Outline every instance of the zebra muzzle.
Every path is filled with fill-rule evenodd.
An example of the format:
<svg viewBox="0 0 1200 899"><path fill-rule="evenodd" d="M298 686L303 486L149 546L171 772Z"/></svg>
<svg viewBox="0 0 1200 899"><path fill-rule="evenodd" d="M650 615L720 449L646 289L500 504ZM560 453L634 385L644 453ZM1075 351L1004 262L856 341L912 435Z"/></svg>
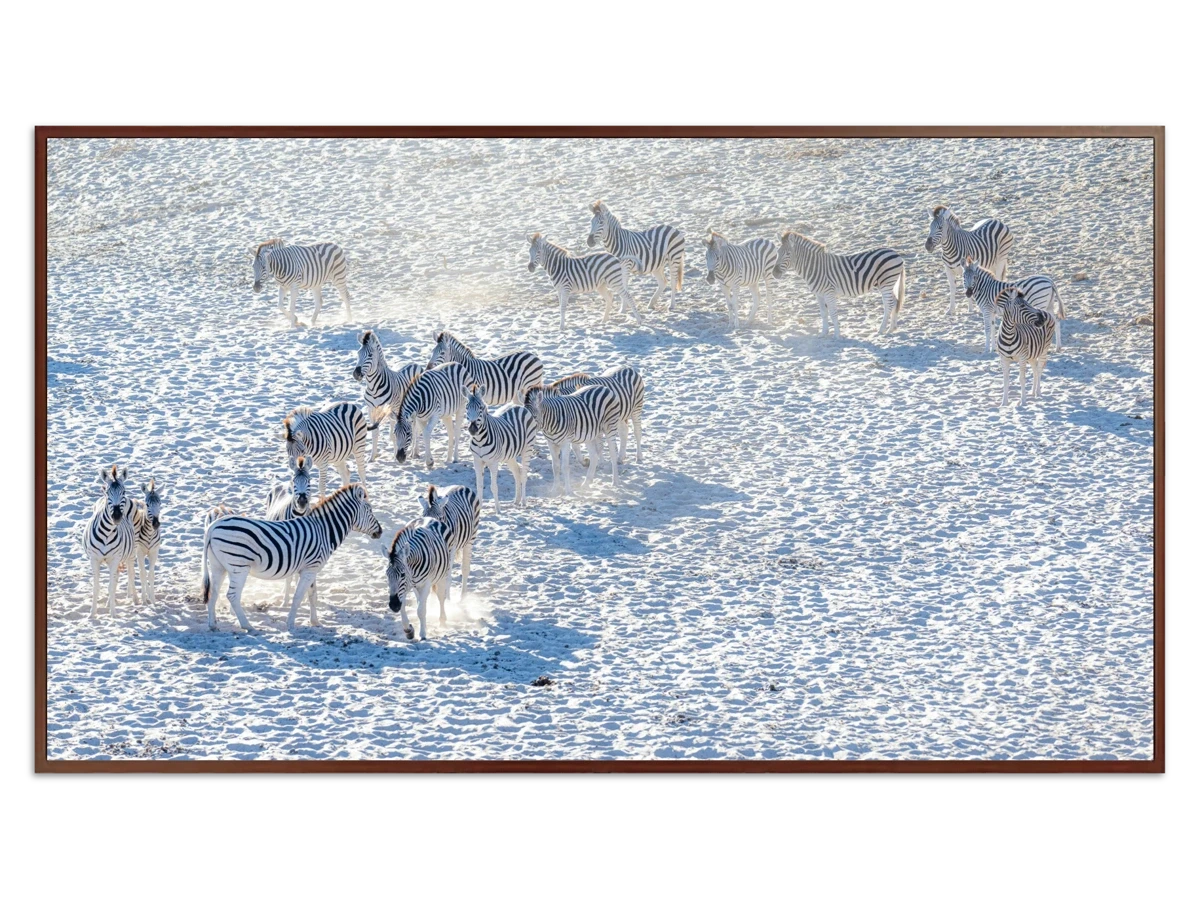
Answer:
<svg viewBox="0 0 1200 899"><path fill-rule="evenodd" d="M715 275L711 272L706 275L706 281L710 284L715 283Z"/></svg>
<svg viewBox="0 0 1200 899"><path fill-rule="evenodd" d="M392 594L394 595L389 596L389 600L388 604L391 612L396 613L400 612L401 604L398 595Z"/></svg>
<svg viewBox="0 0 1200 899"><path fill-rule="evenodd" d="M932 239L927 239L925 243L925 248L927 252L931 252L933 250L934 246Z"/></svg>
<svg viewBox="0 0 1200 899"><path fill-rule="evenodd" d="M528 271L532 273L536 271L536 264L532 262L528 264Z"/></svg>
<svg viewBox="0 0 1200 899"><path fill-rule="evenodd" d="M355 381L362 381L363 374L361 366L356 366L353 371L353 377Z"/></svg>
<svg viewBox="0 0 1200 899"><path fill-rule="evenodd" d="M262 291L262 287L261 282L255 281L253 284L253 289L255 293L259 293Z"/></svg>

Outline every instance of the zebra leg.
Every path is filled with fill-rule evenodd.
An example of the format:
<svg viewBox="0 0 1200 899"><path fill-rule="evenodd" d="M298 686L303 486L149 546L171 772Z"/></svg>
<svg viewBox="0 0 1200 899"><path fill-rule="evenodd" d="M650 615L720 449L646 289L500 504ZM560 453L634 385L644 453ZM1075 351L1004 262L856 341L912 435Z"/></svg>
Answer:
<svg viewBox="0 0 1200 899"><path fill-rule="evenodd" d="M747 326L751 326L755 321L757 316L758 306L760 299L760 294L757 283L751 283L748 287L751 297L750 313L746 321Z"/></svg>
<svg viewBox="0 0 1200 899"><path fill-rule="evenodd" d="M636 461L640 464L642 461L642 447L641 426L640 415L635 414L631 420L636 447Z"/></svg>
<svg viewBox="0 0 1200 899"><path fill-rule="evenodd" d="M654 305L666 291L668 284L668 280L665 271L669 266L664 261L664 265L653 273L658 283L657 289L651 298L647 309L653 309Z"/></svg>
<svg viewBox="0 0 1200 899"><path fill-rule="evenodd" d="M427 467L432 469L435 463L432 455L431 440L432 432L437 420L431 417L427 422L423 429L425 446L425 456Z"/></svg>
<svg viewBox="0 0 1200 899"><path fill-rule="evenodd" d="M728 312L728 317L734 332L738 327L737 307L738 293L736 286L731 289L728 284L722 282L722 288L725 294Z"/></svg>
<svg viewBox="0 0 1200 899"><path fill-rule="evenodd" d="M773 295L770 289L769 276L769 272L764 278L762 293L765 300L765 307L768 326L773 326L774 322L773 303Z"/></svg>
<svg viewBox="0 0 1200 899"><path fill-rule="evenodd" d="M110 574L108 604L108 611L110 616L114 616L116 608L115 601L119 572L119 559L114 558L109 561Z"/></svg>
<svg viewBox="0 0 1200 899"><path fill-rule="evenodd" d="M828 328L829 324L828 317L828 312L826 306L824 294L817 294L817 300L822 322L822 327L821 336L825 338L828 334Z"/></svg>
<svg viewBox="0 0 1200 899"><path fill-rule="evenodd" d="M278 285L279 292L278 303L278 307L280 310L284 309L287 301L286 290L283 284Z"/></svg>
<svg viewBox="0 0 1200 899"><path fill-rule="evenodd" d="M208 630L216 630L216 609L226 574L226 570L220 562L210 558L209 589L207 601L208 609Z"/></svg>
<svg viewBox="0 0 1200 899"><path fill-rule="evenodd" d="M628 421L622 418L619 424L619 441L620 447L619 456L619 460L623 465L626 460L626 452L628 432Z"/></svg>
<svg viewBox="0 0 1200 899"><path fill-rule="evenodd" d="M425 640L427 633L426 620L427 614L427 603L428 595L431 589L431 583L426 583L417 588L417 610L419 625L419 636L421 640Z"/></svg>
<svg viewBox="0 0 1200 899"><path fill-rule="evenodd" d="M361 453L355 453L354 456L359 483L365 487L366 485L365 473L366 467L366 461Z"/></svg>
<svg viewBox="0 0 1200 899"><path fill-rule="evenodd" d="M521 491L521 464L519 459L506 461L505 465L514 478L514 500L513 504L515 508L520 505ZM499 507L498 494L496 502L498 513Z"/></svg>
<svg viewBox="0 0 1200 899"><path fill-rule="evenodd" d="M563 479L564 486L563 491L563 495L572 495L570 464L570 449L571 445L570 441L564 441L560 453L561 459L561 463L560 467Z"/></svg>
<svg viewBox="0 0 1200 899"><path fill-rule="evenodd" d="M310 610L310 625L315 627L319 625L317 610L317 594L315 580L315 573L313 581L308 590L308 595Z"/></svg>
<svg viewBox="0 0 1200 899"><path fill-rule="evenodd" d="M380 427L377 427L372 433L372 447L369 461L373 462L376 461L377 455L377 450L379 439L379 432L382 425L382 421L380 421Z"/></svg>
<svg viewBox="0 0 1200 899"><path fill-rule="evenodd" d="M637 307L634 299L631 294L624 287L621 294L623 304L628 299L629 308L634 318L639 324L643 322L643 319Z"/></svg>
<svg viewBox="0 0 1200 899"><path fill-rule="evenodd" d="M446 458L447 464L457 460L457 437L456 422L453 414L442 418L441 420L448 434L448 444Z"/></svg>
<svg viewBox="0 0 1200 899"><path fill-rule="evenodd" d="M231 608L243 630L250 631L251 627L241 605L241 594L248 576L248 571L230 572L230 579L228 597ZM215 598L209 601L215 602Z"/></svg>
<svg viewBox="0 0 1200 899"><path fill-rule="evenodd" d="M560 315L560 332L565 331L565 311L569 294L569 293L565 287L559 289Z"/></svg>
<svg viewBox="0 0 1200 899"><path fill-rule="evenodd" d="M319 488L320 498L324 500L326 493L326 466L323 465L319 470Z"/></svg>
<svg viewBox="0 0 1200 899"><path fill-rule="evenodd" d="M141 605L144 599L146 582L142 565L144 557L141 549L136 549L126 561L128 578L127 587L127 595L134 605ZM135 589L135 571L137 578L140 589Z"/></svg>
<svg viewBox="0 0 1200 899"><path fill-rule="evenodd" d="M476 480L476 489L475 487L476 496L482 501L484 494L483 490L484 484L484 478L483 474L485 467L479 456L475 455L473 461ZM497 513L498 511L498 500L497 502Z"/></svg>
<svg viewBox="0 0 1200 899"><path fill-rule="evenodd" d="M464 603L468 594L467 586L470 567L472 548L472 543L467 543L462 548L461 553L462 579L461 584L460 601ZM449 592L447 583L447 593ZM444 622L444 613L442 620Z"/></svg>
<svg viewBox="0 0 1200 899"><path fill-rule="evenodd" d="M948 265L944 264L944 270L948 282L949 292L949 296L948 317L954 317L956 313L956 280L957 269L953 269Z"/></svg>
<svg viewBox="0 0 1200 899"><path fill-rule="evenodd" d="M465 413L465 404L460 403L456 410L454 422L454 432L452 437L454 454L453 461L458 462L458 448L463 428Z"/></svg>
<svg viewBox="0 0 1200 899"><path fill-rule="evenodd" d="M602 324L607 323L610 318L613 297L612 292L603 286L598 286L598 291L604 301L604 309L602 317Z"/></svg>
<svg viewBox="0 0 1200 899"><path fill-rule="evenodd" d="M833 325L835 340L840 340L840 322L838 316L836 304L836 296L831 294L826 294L826 304L829 310L830 317Z"/></svg>
<svg viewBox="0 0 1200 899"><path fill-rule="evenodd" d="M156 546L147 554L148 594L143 597L148 604L154 602L156 598L155 591L156 569L157 563L158 547Z"/></svg>
<svg viewBox="0 0 1200 899"><path fill-rule="evenodd" d="M1055 318L1053 318L1054 324L1055 348L1061 348L1061 340L1062 320Z"/></svg>
<svg viewBox="0 0 1200 899"><path fill-rule="evenodd" d="M611 467L612 471L612 485L614 488L618 486L618 466L617 441L615 435L609 434L608 440L612 463Z"/></svg>
<svg viewBox="0 0 1200 899"><path fill-rule="evenodd" d="M97 617L100 588L100 577L101 563L98 558L92 558L93 586L93 598L90 616L93 618Z"/></svg>
<svg viewBox="0 0 1200 899"><path fill-rule="evenodd" d="M1010 372L1010 360L1002 355L1001 361L1003 385L1002 394L1001 408L1006 407L1008 403Z"/></svg>
<svg viewBox="0 0 1200 899"><path fill-rule="evenodd" d="M300 572L292 599L287 622L288 631L294 630L297 613L303 601L315 579L316 573L309 569Z"/></svg>
<svg viewBox="0 0 1200 899"><path fill-rule="evenodd" d="M348 486L350 483L350 476L349 467L346 461L342 460L334 464L339 474L341 481L341 486Z"/></svg>
<svg viewBox="0 0 1200 899"><path fill-rule="evenodd" d="M495 510L496 514L499 515L500 511L499 484L498 478L499 464L496 460L489 464ZM480 490L477 495L482 502L483 494Z"/></svg>
<svg viewBox="0 0 1200 899"><path fill-rule="evenodd" d="M336 285L344 306L344 314L346 323L353 320L350 301L350 296L347 288L344 282Z"/></svg>
<svg viewBox="0 0 1200 899"><path fill-rule="evenodd" d="M889 300L890 288L885 288L881 294L882 312L882 318L880 326L876 336L882 336L887 332L891 311Z"/></svg>
<svg viewBox="0 0 1200 899"><path fill-rule="evenodd" d="M288 316L292 326L298 325L295 314L297 297L299 292L298 288L293 285L288 288L289 298L289 305Z"/></svg>
<svg viewBox="0 0 1200 899"><path fill-rule="evenodd" d="M592 480L596 471L599 467L601 451L599 439L593 439L586 442L589 449L589 462L583 483L581 487L581 491L586 491ZM614 454L613 459L614 467L616 463Z"/></svg>
<svg viewBox="0 0 1200 899"><path fill-rule="evenodd" d="M313 288L315 303L314 312L312 320L312 327L316 327L319 314L322 307L322 284L316 284Z"/></svg>

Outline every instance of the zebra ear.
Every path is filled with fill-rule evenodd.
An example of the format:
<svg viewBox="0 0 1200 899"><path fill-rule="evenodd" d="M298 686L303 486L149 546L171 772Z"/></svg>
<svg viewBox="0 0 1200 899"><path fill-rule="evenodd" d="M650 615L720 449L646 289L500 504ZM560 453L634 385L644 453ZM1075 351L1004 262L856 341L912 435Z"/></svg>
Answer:
<svg viewBox="0 0 1200 899"><path fill-rule="evenodd" d="M120 478L123 481L127 480L127 467L121 469Z"/></svg>
<svg viewBox="0 0 1200 899"><path fill-rule="evenodd" d="M285 441L290 442L294 441L291 429L291 421L286 419L283 421L284 429L284 435Z"/></svg>
<svg viewBox="0 0 1200 899"><path fill-rule="evenodd" d="M111 470L107 465L100 470L100 482L106 485L110 482L110 472Z"/></svg>
<svg viewBox="0 0 1200 899"><path fill-rule="evenodd" d="M362 332L359 339L360 345L365 345L371 333L368 329L367 331Z"/></svg>

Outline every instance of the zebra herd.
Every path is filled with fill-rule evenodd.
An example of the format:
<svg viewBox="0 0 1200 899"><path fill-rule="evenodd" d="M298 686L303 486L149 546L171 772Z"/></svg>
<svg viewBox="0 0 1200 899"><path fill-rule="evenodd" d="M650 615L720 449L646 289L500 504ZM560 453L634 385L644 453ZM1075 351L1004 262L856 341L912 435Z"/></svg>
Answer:
<svg viewBox="0 0 1200 899"><path fill-rule="evenodd" d="M386 548L389 609L400 614L406 637L415 637L404 604L409 592L416 594L420 637L426 636L425 606L430 591L438 596L444 621L451 565L460 559L462 575L460 598L464 597L488 471L496 515L500 513L499 469L507 468L514 478L514 506L525 505L527 476L539 432L549 444L554 495L571 494L571 454L588 465L582 487L588 488L607 449L614 487L632 429L638 463L642 461L641 418L646 390L642 375L628 366L598 375L575 373L546 384L542 362L530 350L483 360L449 331L438 332L430 358L391 368L376 330L361 332L353 378L361 384L364 407L348 402L294 409L282 422L291 481L271 486L263 517L241 516L222 503L206 512L201 568L209 626L215 626L217 596L227 574L230 605L242 628L250 627L239 600L248 577L284 581L290 630L305 596L310 600L310 621L317 623L317 575L352 529L378 540L383 531L366 494L366 467L378 458L380 430L390 430L397 462L422 457L433 468L432 436L439 422L447 432L446 462L455 462L465 418L476 478L474 488L454 487L440 495L432 485L420 497L421 514L398 531ZM948 316L958 314L956 278L983 318L985 353L998 352L1003 376L1002 406L1008 403L1011 365L1018 365L1022 403L1026 396L1026 366L1031 369L1035 398L1051 343L1061 347L1060 324L1066 315L1056 285L1045 274L1005 281L1014 239L1009 227L992 218L965 229L953 211L935 206L925 248L941 257L950 293ZM746 322L753 323L762 299L768 324L775 320L770 282L795 272L816 296L824 335L841 336L836 300L881 294L880 336L894 332L906 298L905 258L888 247L842 255L799 231L784 231L778 243L759 237L739 244L712 230L704 240L707 281L722 288L732 328L739 327L739 294L744 288L752 297ZM644 321L628 286L632 275L651 276L658 282L649 310L669 291L668 311L681 293L686 261L683 232L668 224L640 231L625 229L604 203L596 201L586 243L605 249L576 255L537 232L529 237L529 272L544 268L559 298L560 329L565 331L566 305L571 296L600 294L607 322L616 295L624 312ZM134 571L141 583L141 600L153 602L163 491L152 479L137 495L128 489L127 471L111 465L100 474L104 489L84 530L83 545L93 569L92 616L98 613L101 567L109 566L108 610L114 613L119 568L128 568L128 594L135 602ZM333 283L351 319L346 253L336 244L290 245L276 238L256 246L252 267L255 293L273 278L292 324L300 290L315 291L314 325L321 310L323 285ZM342 487L326 496L326 468L337 469ZM310 480L315 469L320 499L310 501ZM357 483L350 482L349 461L355 461Z"/></svg>

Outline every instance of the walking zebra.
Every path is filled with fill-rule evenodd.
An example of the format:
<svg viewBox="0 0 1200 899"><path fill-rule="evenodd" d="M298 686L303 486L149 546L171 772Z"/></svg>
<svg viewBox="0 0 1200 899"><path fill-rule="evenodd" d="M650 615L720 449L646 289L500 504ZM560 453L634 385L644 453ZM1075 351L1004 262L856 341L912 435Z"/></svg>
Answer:
<svg viewBox="0 0 1200 899"><path fill-rule="evenodd" d="M292 631L302 598L307 594L310 601L310 623L318 624L315 591L310 590L322 568L352 529L375 538L381 537L382 529L372 510L365 488L360 484L345 486L313 505L303 517L278 522L233 516L218 519L209 526L205 536L206 569L204 583L204 597L208 605L208 626L215 629L216 601L227 572L230 578L228 599L241 627L249 631L249 623L242 608L240 597L248 576L277 581L298 574L298 582L287 621L287 628Z"/></svg>
<svg viewBox="0 0 1200 899"><path fill-rule="evenodd" d="M553 396L544 388L533 388L526 395L525 405L550 444L556 496L564 492L568 495L572 494L569 462L572 445L587 443L590 457L587 472L581 489L586 489L599 466L602 442L608 442L611 454L613 487L618 484L616 435L620 419L620 404L615 394L609 387L589 386L566 396ZM560 469L564 487L559 487Z"/></svg>
<svg viewBox="0 0 1200 899"><path fill-rule="evenodd" d="M637 261L631 258L619 258L607 252L598 252L576 257L565 249L550 242L538 232L530 236L530 251L528 268L531 273L540 265L545 269L558 293L560 305L560 331L565 330L565 310L569 296L597 293L604 299L603 324L609 320L614 292L622 298L622 311L626 311L626 303L637 321L642 323L642 318L628 290L628 276L637 268Z"/></svg>
<svg viewBox="0 0 1200 899"><path fill-rule="evenodd" d="M307 457L311 466L319 469L319 491L321 498L325 498L326 468L331 465L338 469L344 487L351 482L347 460L354 458L359 482L365 484L365 451L368 428L364 415L355 403L342 402L329 404L316 412L309 407L298 407L284 421L284 436L289 460L295 462L302 457Z"/></svg>
<svg viewBox="0 0 1200 899"><path fill-rule="evenodd" d="M537 432L537 425L529 411L523 406L512 406L495 415L490 414L477 389L472 388L466 404L466 414L476 477L476 495L482 500L484 487L484 470L490 469L496 515L500 512L498 470L500 465L506 466L514 476L515 486L514 505L520 507L525 505L525 489L529 463L533 453Z"/></svg>
<svg viewBox="0 0 1200 899"><path fill-rule="evenodd" d="M415 590L420 630L420 639L426 639L426 605L430 589L434 590L443 603L449 592L451 557L445 525L434 518L424 518L411 521L397 532L387 553L387 575L389 591L389 609L394 613L399 612L404 633L409 641L415 638L414 630L409 621L405 606L408 593Z"/></svg>
<svg viewBox="0 0 1200 899"><path fill-rule="evenodd" d="M1006 275L1007 262L1014 240L1009 228L997 219L983 219L969 229L964 229L956 215L942 204L932 209L930 231L924 247L929 252L940 251L950 293L948 316L956 315L957 301L955 278L961 272L968 254L1002 280Z"/></svg>
<svg viewBox="0 0 1200 899"><path fill-rule="evenodd" d="M368 329L360 336L358 358L353 374L354 380L362 382L364 400L373 424L377 424L400 406L409 387L423 369L416 363L410 363L395 371L388 367L380 340L374 331ZM376 426L372 431L372 447L369 461L374 462L377 456L379 430Z"/></svg>
<svg viewBox="0 0 1200 899"><path fill-rule="evenodd" d="M825 245L799 232L789 231L783 233L774 277L779 278L788 270L797 272L816 295L822 319L822 336L827 336L830 322L833 326L835 338L840 338L840 326L836 306L837 298L857 298L876 290L880 291L883 313L878 335L894 331L905 299L906 275L904 261L894 250L883 248L847 255L829 253Z"/></svg>
<svg viewBox="0 0 1200 899"><path fill-rule="evenodd" d="M400 408L393 413L392 423L397 462L404 463L410 455L415 458L421 454L421 441L418 437L418 431L423 439L427 467L432 468L434 464L431 447L431 435L436 422L440 420L447 429L449 439L447 463L457 461L458 439L462 426L468 377L462 364L450 362L422 372L411 385Z"/></svg>
<svg viewBox="0 0 1200 899"><path fill-rule="evenodd" d="M446 542L450 552L451 566L456 557L460 559L462 570L460 601L465 601L467 594L467 583L473 546L478 533L480 513L480 502L478 494L469 487L453 486L440 496L435 485L429 485L427 494L420 498L423 516L441 521L446 530ZM449 597L439 594L440 606L440 622L445 624L445 600Z"/></svg>
<svg viewBox="0 0 1200 899"><path fill-rule="evenodd" d="M301 517L307 513L310 507L310 492L311 468L307 459L302 456L293 461L289 459L292 475L290 483L276 483L272 485L268 498L265 519L273 521L283 521ZM292 594L294 577L284 578L284 605ZM315 593L316 587L314 580L311 590Z"/></svg>
<svg viewBox="0 0 1200 899"><path fill-rule="evenodd" d="M642 463L641 418L644 405L645 384L640 374L633 367L621 367L608 370L599 376L578 373L561 378L548 385L547 392L559 396L568 395L586 386L604 386L610 388L617 398L619 409L619 462L625 463L628 429L631 423L636 444L636 461Z"/></svg>
<svg viewBox="0 0 1200 899"><path fill-rule="evenodd" d="M634 274L653 275L659 284L647 307L651 308L668 287L670 273L674 270L674 280L672 294L668 304L668 311L672 310L676 296L681 292L684 269L684 238L682 232L670 225L660 225L644 231L635 231L623 228L617 219L602 201L597 201L591 205L593 216L587 241L588 247L594 247L598 241L610 253L620 258L630 257L638 261Z"/></svg>
<svg viewBox="0 0 1200 899"><path fill-rule="evenodd" d="M534 353L526 351L515 352L492 360L484 360L476 357L473 351L448 331L441 331L435 335L435 346L426 368L431 369L438 365L453 362L461 364L466 370L469 383L477 386L482 393L483 401L489 405L503 405L509 403L520 403L527 390L542 383L543 371L542 363Z"/></svg>
<svg viewBox="0 0 1200 899"><path fill-rule="evenodd" d="M160 544L160 528L162 501L165 492L157 485L152 477L150 482L141 486L143 497L133 499L132 519L135 535L134 567L140 582L143 601L147 604L154 601L157 558Z"/></svg>
<svg viewBox="0 0 1200 899"><path fill-rule="evenodd" d="M706 279L709 284L719 282L725 296L732 328L736 331L738 327L737 309L739 289L744 286L751 292L752 300L748 324L754 321L760 296L758 282L763 281L763 291L767 300L768 323L773 323L773 304L767 279L774 271L778 258L778 251L771 241L764 239L752 239L741 244L734 244L714 230L705 241L707 274Z"/></svg>
<svg viewBox="0 0 1200 899"><path fill-rule="evenodd" d="M256 247L253 265L253 288L256 293L261 292L264 278L268 274L274 278L279 288L279 306L283 305L285 296L291 296L288 317L292 324L296 324L295 307L300 290L312 289L316 298L312 324L315 328L322 305L322 286L329 281L337 289L344 304L346 322L351 320L350 297L346 286L347 264L345 252L336 244L327 242L304 245L288 245L283 239L271 239Z"/></svg>
<svg viewBox="0 0 1200 899"><path fill-rule="evenodd" d="M208 509L202 518L202 528L206 535L209 526L216 520L234 515L234 510L222 503L221 503ZM208 573L207 558L207 553L204 548L207 544L206 537L202 542L202 559L200 585L202 592L204 580Z"/></svg>
<svg viewBox="0 0 1200 899"><path fill-rule="evenodd" d="M1037 275L1011 282L1002 281L996 278L969 255L965 261L963 272L964 292L967 298L973 300L983 315L985 331L985 352L991 352L994 346L994 332L995 320L1000 314L997 299L1002 289L1014 287L1024 293L1026 302L1055 318L1055 347L1061 347L1061 321L1065 319L1065 310L1054 281L1047 276Z"/></svg>
<svg viewBox="0 0 1200 899"><path fill-rule="evenodd" d="M1003 377L1002 408L1008 403L1010 365L1015 361L1019 367L1022 405L1026 395L1026 380L1025 369L1027 362L1033 370L1033 397L1040 397L1040 382L1055 327L1054 316L1026 303L1024 292L1015 287L1006 287L999 294L997 300L1002 315L997 342L997 348L1001 361Z"/></svg>
<svg viewBox="0 0 1200 899"><path fill-rule="evenodd" d="M98 609L101 565L109 565L108 612L115 616L115 597L120 564L125 563L129 580L129 597L133 597L133 574L131 564L135 550L136 536L132 520L133 501L126 495L127 469L117 470L116 464L101 470L101 481L105 486L104 494L96 503L82 536L83 548L92 565L93 581L93 596L91 616L96 617Z"/></svg>

